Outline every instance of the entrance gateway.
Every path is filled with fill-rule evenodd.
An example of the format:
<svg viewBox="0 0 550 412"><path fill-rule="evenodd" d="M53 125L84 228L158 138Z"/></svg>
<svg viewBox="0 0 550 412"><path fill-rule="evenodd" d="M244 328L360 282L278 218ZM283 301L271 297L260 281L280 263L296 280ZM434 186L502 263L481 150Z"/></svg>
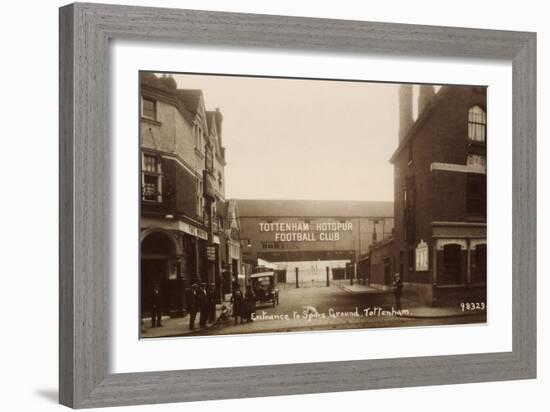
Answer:
<svg viewBox="0 0 550 412"><path fill-rule="evenodd" d="M281 200L247 200L236 200L238 208L243 256L244 261L254 266L258 265L258 259L272 264L276 267L287 269L286 282L295 282L294 273L295 268L299 268L304 276L308 273L324 279L326 266L331 267L331 276L336 278L346 270L359 278L364 277L364 273L356 273L354 266L360 256L366 254L372 244L390 236L393 229L393 202Z"/></svg>

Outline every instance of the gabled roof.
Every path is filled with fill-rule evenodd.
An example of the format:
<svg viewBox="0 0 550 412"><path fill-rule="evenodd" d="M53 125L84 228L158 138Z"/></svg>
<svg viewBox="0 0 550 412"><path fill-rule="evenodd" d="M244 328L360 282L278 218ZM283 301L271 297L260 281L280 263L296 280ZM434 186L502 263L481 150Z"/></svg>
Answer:
<svg viewBox="0 0 550 412"><path fill-rule="evenodd" d="M393 201L342 201L320 200L279 200L257 199L236 199L239 211L240 218L253 217L343 217L349 218L356 217L394 217Z"/></svg>
<svg viewBox="0 0 550 412"><path fill-rule="evenodd" d="M213 111L206 111L206 118L207 124L209 131L212 131L215 127L216 129L215 120L215 112Z"/></svg>

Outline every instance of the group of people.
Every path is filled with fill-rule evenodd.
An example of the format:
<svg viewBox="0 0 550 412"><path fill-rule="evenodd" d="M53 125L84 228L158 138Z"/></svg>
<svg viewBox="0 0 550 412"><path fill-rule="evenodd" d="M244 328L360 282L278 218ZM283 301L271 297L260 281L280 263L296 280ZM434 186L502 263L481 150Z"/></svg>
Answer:
<svg viewBox="0 0 550 412"><path fill-rule="evenodd" d="M206 327L208 323L213 324L216 319L216 309L215 284L210 284L207 288L207 284L203 282L200 285L197 283L192 284L190 295L187 301L188 305L189 319L189 329L193 330L195 327L195 323L197 312L199 315L199 326L202 328Z"/></svg>
<svg viewBox="0 0 550 412"><path fill-rule="evenodd" d="M256 296L253 290L251 285L247 285L245 294L243 295L239 285L236 282L233 287L233 291L231 299L233 316L235 320L235 325L239 323L239 319L241 324L245 322L252 322L253 320L252 314L255 313L256 300Z"/></svg>

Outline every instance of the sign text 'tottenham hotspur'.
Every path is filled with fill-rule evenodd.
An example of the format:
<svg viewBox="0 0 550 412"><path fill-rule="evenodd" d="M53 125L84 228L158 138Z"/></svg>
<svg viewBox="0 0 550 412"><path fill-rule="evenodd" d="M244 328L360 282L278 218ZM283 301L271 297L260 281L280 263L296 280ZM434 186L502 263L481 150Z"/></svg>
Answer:
<svg viewBox="0 0 550 412"><path fill-rule="evenodd" d="M340 233L354 230L352 222L345 222L324 222L311 224L307 222L275 222L271 223L265 222L259 222L259 228L260 232L270 232L274 233L274 241L289 242L304 242L327 241L336 241L340 240Z"/></svg>

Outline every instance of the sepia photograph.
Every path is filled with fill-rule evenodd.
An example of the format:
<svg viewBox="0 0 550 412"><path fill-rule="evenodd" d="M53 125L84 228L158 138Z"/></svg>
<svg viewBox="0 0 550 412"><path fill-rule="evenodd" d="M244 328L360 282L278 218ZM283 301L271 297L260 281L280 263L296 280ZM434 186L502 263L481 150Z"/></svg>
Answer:
<svg viewBox="0 0 550 412"><path fill-rule="evenodd" d="M139 82L140 289L139 334L141 339L155 338L347 330L355 329L480 324L487 323L487 87L483 85L450 85L234 75L140 71Z"/></svg>

